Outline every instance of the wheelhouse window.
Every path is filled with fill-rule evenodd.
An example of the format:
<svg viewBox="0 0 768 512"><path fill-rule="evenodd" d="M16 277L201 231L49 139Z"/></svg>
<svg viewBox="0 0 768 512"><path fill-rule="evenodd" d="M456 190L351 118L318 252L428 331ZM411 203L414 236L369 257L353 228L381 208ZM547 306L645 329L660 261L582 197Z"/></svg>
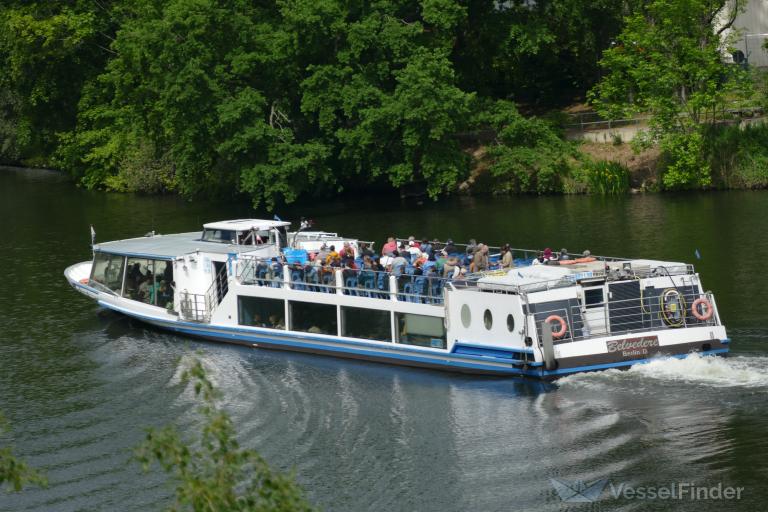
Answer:
<svg viewBox="0 0 768 512"><path fill-rule="evenodd" d="M398 329L398 343L427 347L438 348L446 348L447 344L445 326L442 318L422 315L403 313L396 313L396 317Z"/></svg>
<svg viewBox="0 0 768 512"><path fill-rule="evenodd" d="M270 243L273 243L274 235L270 230L252 230L248 231L242 231L237 233L237 241L238 245L258 245Z"/></svg>
<svg viewBox="0 0 768 512"><path fill-rule="evenodd" d="M338 335L337 327L336 306L332 305L310 303L306 302L290 301L290 322L292 330L318 334Z"/></svg>
<svg viewBox="0 0 768 512"><path fill-rule="evenodd" d="M243 325L285 330L285 309L283 300L254 297L238 296L238 324Z"/></svg>
<svg viewBox="0 0 768 512"><path fill-rule="evenodd" d="M342 336L390 342L391 336L390 313L386 311L362 308L348 307L341 307L342 329Z"/></svg>
<svg viewBox="0 0 768 512"><path fill-rule="evenodd" d="M124 256L106 253L96 252L94 259L90 280L99 284L120 295L122 289L123 273L125 258Z"/></svg>
<svg viewBox="0 0 768 512"><path fill-rule="evenodd" d="M236 242L236 232L232 230L212 229L204 229L202 237L203 241L233 244Z"/></svg>

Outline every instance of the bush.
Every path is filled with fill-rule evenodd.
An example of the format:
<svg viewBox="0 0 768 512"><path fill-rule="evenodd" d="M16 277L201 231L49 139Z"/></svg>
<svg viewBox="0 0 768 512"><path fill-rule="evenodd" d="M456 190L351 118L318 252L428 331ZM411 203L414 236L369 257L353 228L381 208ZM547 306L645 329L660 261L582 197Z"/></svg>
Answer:
<svg viewBox="0 0 768 512"><path fill-rule="evenodd" d="M711 166L716 185L725 188L768 188L768 125L750 125L744 128L733 125L725 127L714 128L706 134L707 159Z"/></svg>
<svg viewBox="0 0 768 512"><path fill-rule="evenodd" d="M625 193L629 190L630 182L630 176L629 169L625 166L617 162L609 161L597 161L599 162L587 161L579 174L582 180L586 181L588 191L593 194L610 195L616 195Z"/></svg>

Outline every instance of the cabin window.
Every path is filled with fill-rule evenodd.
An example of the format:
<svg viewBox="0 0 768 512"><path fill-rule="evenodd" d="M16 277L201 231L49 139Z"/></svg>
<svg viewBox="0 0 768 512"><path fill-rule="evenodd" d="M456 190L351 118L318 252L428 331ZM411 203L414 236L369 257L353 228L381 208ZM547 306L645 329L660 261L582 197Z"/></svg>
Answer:
<svg viewBox="0 0 768 512"><path fill-rule="evenodd" d="M276 329L285 329L285 309L283 300L254 297L238 296L238 324L243 325Z"/></svg>
<svg viewBox="0 0 768 512"><path fill-rule="evenodd" d="M493 323L493 319L491 311L487 308L484 313L484 325L487 330L491 330L492 328Z"/></svg>
<svg viewBox="0 0 768 512"><path fill-rule="evenodd" d="M336 306L331 305L294 301L290 301L290 325L292 330L317 334L338 335L337 325Z"/></svg>
<svg viewBox="0 0 768 512"><path fill-rule="evenodd" d="M106 287L115 293L120 294L122 289L123 271L125 257L123 256L106 253L97 252L95 255L90 280L100 284Z"/></svg>
<svg viewBox="0 0 768 512"><path fill-rule="evenodd" d="M155 306L166 308L172 307L174 293L173 262L165 260L154 260L155 276L155 288L156 292L153 297Z"/></svg>
<svg viewBox="0 0 768 512"><path fill-rule="evenodd" d="M125 280L124 295L125 297L148 304L154 304L155 298L155 279L154 260L139 258L129 258L127 260L127 267Z"/></svg>
<svg viewBox="0 0 768 512"><path fill-rule="evenodd" d="M585 306L588 308L592 308L599 307L603 306L604 301L603 296L603 288L595 288L591 289L584 289L584 296Z"/></svg>
<svg viewBox="0 0 768 512"><path fill-rule="evenodd" d="M342 336L391 342L390 312L371 309L348 307L341 307L342 325Z"/></svg>
<svg viewBox="0 0 768 512"><path fill-rule="evenodd" d="M514 330L515 324L514 317L512 314L508 314L507 317L507 327L509 332L513 332Z"/></svg>
<svg viewBox="0 0 768 512"><path fill-rule="evenodd" d="M465 328L469 328L471 323L471 312L469 306L465 303L461 308L460 315L462 324Z"/></svg>
<svg viewBox="0 0 768 512"><path fill-rule="evenodd" d="M234 242L236 238L236 232L232 230L212 229L204 229L202 237L202 241L225 243L229 244Z"/></svg>
<svg viewBox="0 0 768 512"><path fill-rule="evenodd" d="M446 334L443 319L439 317L402 313L396 313L396 317L398 329L398 343L427 347L438 348L446 348Z"/></svg>

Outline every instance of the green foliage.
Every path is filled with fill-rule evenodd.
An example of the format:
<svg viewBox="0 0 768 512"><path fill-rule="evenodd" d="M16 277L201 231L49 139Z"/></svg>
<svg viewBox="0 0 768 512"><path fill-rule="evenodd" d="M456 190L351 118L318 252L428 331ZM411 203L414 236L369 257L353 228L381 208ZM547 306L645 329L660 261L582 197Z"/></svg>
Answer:
<svg viewBox="0 0 768 512"><path fill-rule="evenodd" d="M768 124L746 126L744 129L737 126L717 127L713 128L707 132L705 141L706 155L716 181L714 185L722 187L737 188L768 188Z"/></svg>
<svg viewBox="0 0 768 512"><path fill-rule="evenodd" d="M16 492L21 491L24 486L31 484L35 484L43 486L47 485L46 479L38 472L32 468L26 463L15 457L10 447L0 447L0 488L6 488ZM4 419L0 414L0 433L5 432L8 428Z"/></svg>
<svg viewBox="0 0 768 512"><path fill-rule="evenodd" d="M715 122L729 100L751 94L751 82L740 67L726 65L721 58L727 46L719 36L739 7L739 3L705 0L655 0L642 4L624 19L624 26L615 46L605 50L601 65L609 72L590 94L601 115L611 118L630 117L644 112L651 115L649 132L644 140L648 143L658 143L665 153L668 166L663 177L664 188L674 189L704 187L711 183L708 166L704 156L703 133L706 126Z"/></svg>
<svg viewBox="0 0 768 512"><path fill-rule="evenodd" d="M244 511L281 511L290 512L311 510L301 491L291 476L282 475L272 470L257 452L239 447L232 421L226 412L218 405L219 393L208 378L202 363L197 359L184 371L182 379L185 383L192 382L195 395L201 402L199 413L203 421L199 438L189 442L185 441L175 427L170 426L160 429L149 429L145 441L136 449L136 458L147 472L154 462L173 478L176 486L176 501L170 510L193 510L197 512Z"/></svg>
<svg viewBox="0 0 768 512"><path fill-rule="evenodd" d="M558 192L562 190L561 177L567 174L570 166L569 159L577 154L575 148L561 138L555 126L542 119L523 117L511 102L500 101L481 116L482 120L488 123L497 134L496 141L488 148L488 156L495 161L489 168L492 175L500 180L500 188L506 191L543 193Z"/></svg>
<svg viewBox="0 0 768 512"><path fill-rule="evenodd" d="M660 146L668 162L662 176L663 187L670 190L708 187L711 183L710 168L704 157L704 136L698 131L688 133L669 133L664 135L660 142Z"/></svg>
<svg viewBox="0 0 768 512"><path fill-rule="evenodd" d="M604 195L617 195L626 193L629 189L630 183L629 177L630 177L627 167L617 162L609 161L596 161L598 162L587 161L583 167L583 178L586 182L590 193Z"/></svg>

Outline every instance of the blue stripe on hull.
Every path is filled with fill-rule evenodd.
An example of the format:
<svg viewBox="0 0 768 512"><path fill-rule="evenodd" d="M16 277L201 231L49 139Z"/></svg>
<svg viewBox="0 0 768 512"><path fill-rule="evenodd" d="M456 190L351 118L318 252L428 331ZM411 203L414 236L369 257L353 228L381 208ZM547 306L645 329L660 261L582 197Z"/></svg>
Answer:
<svg viewBox="0 0 768 512"><path fill-rule="evenodd" d="M398 351L410 351L410 354L395 353L386 347L372 346L356 346L346 340L335 338L327 340L332 343L345 344L342 346L323 344L324 339L282 332L277 336L247 329L219 326L207 328L201 324L179 321L168 321L132 312L120 307L99 301L100 305L165 329L189 335L223 342L254 345L266 344L268 348L275 348L298 351L414 366L427 367L459 372L489 374L504 376L521 376L545 379L553 379L575 373L603 370L613 368L627 368L633 365L648 363L654 359L637 359L604 364L581 366L551 370L540 368L525 369L506 363L502 366L460 360L448 352L432 355L407 347L397 346ZM728 352L728 348L697 352L701 355L723 355ZM666 356L681 359L690 355L686 353ZM480 357L464 356L464 359L481 359Z"/></svg>

